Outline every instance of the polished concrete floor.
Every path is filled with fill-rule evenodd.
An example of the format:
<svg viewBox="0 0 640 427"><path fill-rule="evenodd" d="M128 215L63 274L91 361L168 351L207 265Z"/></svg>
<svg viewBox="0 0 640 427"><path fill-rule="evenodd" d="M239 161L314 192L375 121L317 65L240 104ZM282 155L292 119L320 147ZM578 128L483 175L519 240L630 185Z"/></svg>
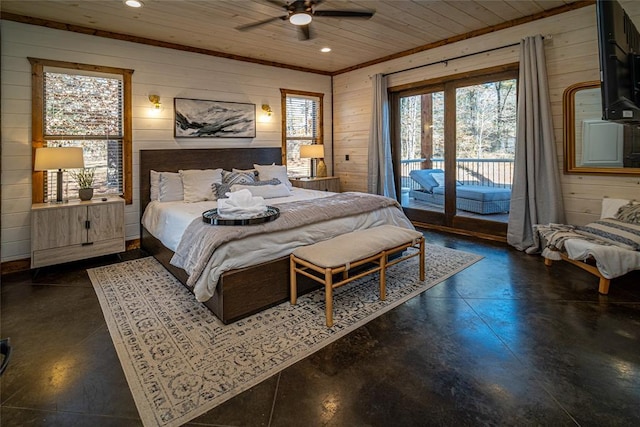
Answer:
<svg viewBox="0 0 640 427"><path fill-rule="evenodd" d="M640 271L613 281L608 297L597 294L597 278L567 263L545 268L540 257L522 254L505 245L426 230L427 241L485 256L480 262L191 422L195 426L362 426L535 425L628 426L640 424ZM27 272L2 276L1 337L10 337L14 351L8 368L1 379L1 426L138 426L141 422L85 268L118 261L114 256L91 261L44 269L34 278ZM137 251L122 255L124 259L141 256Z"/></svg>

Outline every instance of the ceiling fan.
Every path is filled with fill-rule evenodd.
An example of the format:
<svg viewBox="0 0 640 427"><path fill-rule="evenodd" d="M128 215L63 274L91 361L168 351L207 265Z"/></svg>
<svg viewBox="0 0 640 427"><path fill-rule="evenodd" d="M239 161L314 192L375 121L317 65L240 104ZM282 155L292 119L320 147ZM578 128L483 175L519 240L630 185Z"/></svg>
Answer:
<svg viewBox="0 0 640 427"><path fill-rule="evenodd" d="M299 38L302 40L310 40L311 34L309 25L314 17L328 17L351 18L369 19L374 15L374 11L334 10L314 10L314 7L322 3L325 0L297 0L287 3L276 0L265 0L286 10L286 15L274 17L264 20L236 27L239 31L245 31L279 20L287 20L298 28L299 32Z"/></svg>

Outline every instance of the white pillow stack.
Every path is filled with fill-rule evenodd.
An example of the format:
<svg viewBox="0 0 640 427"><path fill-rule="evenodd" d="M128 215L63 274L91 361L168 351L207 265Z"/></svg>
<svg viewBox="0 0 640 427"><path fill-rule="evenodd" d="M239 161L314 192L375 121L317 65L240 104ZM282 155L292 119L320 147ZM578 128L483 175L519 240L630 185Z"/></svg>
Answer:
<svg viewBox="0 0 640 427"><path fill-rule="evenodd" d="M177 172L159 172L154 170L150 170L150 201L168 202L173 201L183 201L189 203L204 201L214 201L230 191L248 190L255 196L269 198L290 196L293 185L288 179L286 166L278 165L262 165L254 164L254 169L243 170L233 169L231 173L222 169L203 169L181 170Z"/></svg>

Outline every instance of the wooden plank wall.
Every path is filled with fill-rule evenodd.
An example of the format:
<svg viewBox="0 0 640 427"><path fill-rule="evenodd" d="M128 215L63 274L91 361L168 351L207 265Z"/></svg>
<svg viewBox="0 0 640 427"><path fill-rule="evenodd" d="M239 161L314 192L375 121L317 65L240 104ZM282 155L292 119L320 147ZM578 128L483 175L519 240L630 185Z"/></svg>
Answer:
<svg viewBox="0 0 640 427"><path fill-rule="evenodd" d="M335 174L340 176L343 190L367 191L367 150L370 116L372 74L393 72L445 59L519 42L522 37L537 34L544 34L559 167L562 167L562 92L573 83L599 79L594 5L570 12L336 76L333 80L333 102L330 77L96 37L6 21L1 25L2 79L2 177L1 262L28 258L30 245L31 167L30 96L31 76L27 56L134 69L133 82L133 121L134 203L125 207L126 240L138 238L138 150L145 148L280 146L280 87L325 93L325 144L330 148L333 128ZM275 112L270 123L257 123L257 137L252 140L223 139L209 140L177 140L173 138L173 97L181 97L255 103L259 114L262 103L268 103ZM640 198L640 177L622 177L578 175L562 175L562 183L568 222L585 224L598 216L601 197ZM518 61L518 48L508 48L480 55L392 75L389 84L398 85ZM160 94L163 110L158 118L149 116L148 94ZM640 20L640 2L623 0L622 4L637 24Z"/></svg>
<svg viewBox="0 0 640 427"><path fill-rule="evenodd" d="M334 76L334 157L335 173L340 177L343 191L367 191L367 152L372 96L370 76L377 73L390 73L459 56L517 43L524 37L541 34L545 37L545 48L559 169L563 169L563 143L562 96L565 89L572 84L599 79L595 6L589 6L580 9L435 49L373 66ZM563 174L561 178L567 221L576 224L584 224L596 219L599 215L602 198L640 198L640 177L623 177ZM390 75L389 86L396 86L518 61L519 47L516 46L448 62ZM623 6L640 28L640 2L622 1ZM344 160L347 154L350 161Z"/></svg>
<svg viewBox="0 0 640 427"><path fill-rule="evenodd" d="M280 88L324 93L325 144L331 148L331 77L150 46L56 30L2 20L1 33L2 73L2 179L1 262L28 259L30 251L31 164L31 78L28 57L32 57L134 69L132 94L133 116L133 203L125 208L126 240L137 239L139 234L138 172L139 150L155 148L208 148L281 146L281 129ZM221 138L176 140L173 136L173 99L176 97L251 103L256 104L257 124L257 136L253 139ZM163 108L159 116L151 116L149 94L160 95ZM259 121L262 104L269 104L274 112L269 123Z"/></svg>

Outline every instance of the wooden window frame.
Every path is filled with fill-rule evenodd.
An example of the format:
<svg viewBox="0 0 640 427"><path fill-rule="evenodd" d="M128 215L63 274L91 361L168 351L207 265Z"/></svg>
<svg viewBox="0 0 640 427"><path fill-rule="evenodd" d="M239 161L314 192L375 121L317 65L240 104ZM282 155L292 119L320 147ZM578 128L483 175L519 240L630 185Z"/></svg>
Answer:
<svg viewBox="0 0 640 427"><path fill-rule="evenodd" d="M44 67L50 67L121 75L123 80L123 112L122 163L123 197L126 204L132 204L132 75L135 70L62 61L34 58L27 58L31 64L32 80L32 203L44 203L44 171L33 171L36 149L44 146Z"/></svg>
<svg viewBox="0 0 640 427"><path fill-rule="evenodd" d="M287 136L286 125L287 121L286 106L286 102L287 96L293 96L297 95L311 97L315 97L319 99L318 126L318 131L317 140L319 144L324 144L324 126L323 122L324 110L324 102L323 104L324 93L320 93L286 89L280 88L281 96L281 105L282 117L281 121L282 137L282 164L286 166L287 146Z"/></svg>

